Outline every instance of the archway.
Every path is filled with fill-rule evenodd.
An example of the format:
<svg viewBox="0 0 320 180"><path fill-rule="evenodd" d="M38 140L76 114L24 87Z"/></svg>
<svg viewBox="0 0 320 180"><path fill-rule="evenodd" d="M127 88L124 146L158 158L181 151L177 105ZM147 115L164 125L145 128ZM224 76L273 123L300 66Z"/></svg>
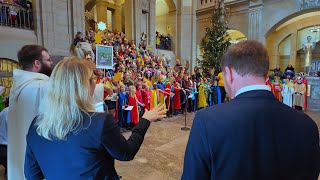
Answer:
<svg viewBox="0 0 320 180"><path fill-rule="evenodd" d="M156 0L156 27L157 37L156 41L157 49L172 50L172 52L175 48L174 47L174 40L176 36L177 32L176 31L177 24L176 13L176 8L175 4L173 0ZM169 36L169 42L168 40L167 42L168 38Z"/></svg>
<svg viewBox="0 0 320 180"><path fill-rule="evenodd" d="M320 8L315 8L302 11L292 14L280 21L267 32L265 36L266 38L266 45L270 58L270 68L272 68L279 64L281 65L281 69L284 69L288 64L292 64L295 68L297 72L303 71L304 58L304 54L302 49L303 47L302 45L306 43L306 38L308 35L315 36L309 30L310 28L315 26L319 24L320 12Z"/></svg>
<svg viewBox="0 0 320 180"><path fill-rule="evenodd" d="M230 39L230 42L233 44L237 43L244 40L247 40L247 37L240 31L233 29L231 29L227 31L228 35Z"/></svg>

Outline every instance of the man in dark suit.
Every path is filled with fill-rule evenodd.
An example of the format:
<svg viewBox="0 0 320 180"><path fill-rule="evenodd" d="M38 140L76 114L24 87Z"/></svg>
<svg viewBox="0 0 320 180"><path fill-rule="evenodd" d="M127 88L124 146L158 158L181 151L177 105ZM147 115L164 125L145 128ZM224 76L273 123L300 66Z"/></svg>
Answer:
<svg viewBox="0 0 320 180"><path fill-rule="evenodd" d="M265 85L265 81L269 68L269 60L267 51L260 43L253 41L244 41L232 46L231 46L223 57L221 65L225 82L225 88L229 96L233 99L229 102L201 110L196 114L190 134L189 140L186 151L182 179L203 180L209 179L230 180L238 179L251 180L286 180L290 179L309 180L317 179L319 175L320 161L319 135L317 126L314 121L305 114L297 111L279 102L270 91L269 87Z"/></svg>

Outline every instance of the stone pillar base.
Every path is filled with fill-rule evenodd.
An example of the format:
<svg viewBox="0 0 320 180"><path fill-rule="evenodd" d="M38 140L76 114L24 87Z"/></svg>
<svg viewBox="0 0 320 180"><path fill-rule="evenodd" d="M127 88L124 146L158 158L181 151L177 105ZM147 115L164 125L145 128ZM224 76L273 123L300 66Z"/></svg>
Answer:
<svg viewBox="0 0 320 180"><path fill-rule="evenodd" d="M313 111L320 112L320 77L306 77L308 85L308 88L310 88L310 96L308 96L307 105L308 103L307 110L309 111ZM309 92L309 89L308 90Z"/></svg>

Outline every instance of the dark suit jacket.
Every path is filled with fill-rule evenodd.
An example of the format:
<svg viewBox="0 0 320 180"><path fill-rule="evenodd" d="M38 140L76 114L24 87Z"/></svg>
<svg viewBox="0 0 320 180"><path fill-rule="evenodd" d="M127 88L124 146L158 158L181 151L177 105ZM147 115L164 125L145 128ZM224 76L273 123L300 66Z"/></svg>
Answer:
<svg viewBox="0 0 320 180"><path fill-rule="evenodd" d="M320 157L318 128L314 121L302 112L297 111L279 102L271 92L262 90L244 92L231 101L226 103L201 110L196 114L190 134L189 140L186 151L182 179L203 180L209 179L226 180L301 180L316 180L319 174L319 165Z"/></svg>
<svg viewBox="0 0 320 180"><path fill-rule="evenodd" d="M133 130L131 136L127 141L120 132L120 130L114 119L110 114L102 113L97 113L90 119L88 115L84 114L84 129L75 134L70 134L65 141L59 140L50 141L38 135L36 131L36 126L31 125L27 137L27 147L25 161L25 175L28 180L36 180L46 178L46 180L82 180L119 179L114 166L114 159L122 161L127 161L132 160L142 144L145 134L150 124L148 120L142 119Z"/></svg>

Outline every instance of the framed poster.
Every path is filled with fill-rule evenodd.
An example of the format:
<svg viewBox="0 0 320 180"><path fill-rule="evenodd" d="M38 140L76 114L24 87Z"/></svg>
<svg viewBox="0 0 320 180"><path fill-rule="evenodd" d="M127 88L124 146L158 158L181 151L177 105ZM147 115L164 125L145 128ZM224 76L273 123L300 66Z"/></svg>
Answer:
<svg viewBox="0 0 320 180"><path fill-rule="evenodd" d="M107 69L113 69L113 46L97 45L96 46L96 68Z"/></svg>

